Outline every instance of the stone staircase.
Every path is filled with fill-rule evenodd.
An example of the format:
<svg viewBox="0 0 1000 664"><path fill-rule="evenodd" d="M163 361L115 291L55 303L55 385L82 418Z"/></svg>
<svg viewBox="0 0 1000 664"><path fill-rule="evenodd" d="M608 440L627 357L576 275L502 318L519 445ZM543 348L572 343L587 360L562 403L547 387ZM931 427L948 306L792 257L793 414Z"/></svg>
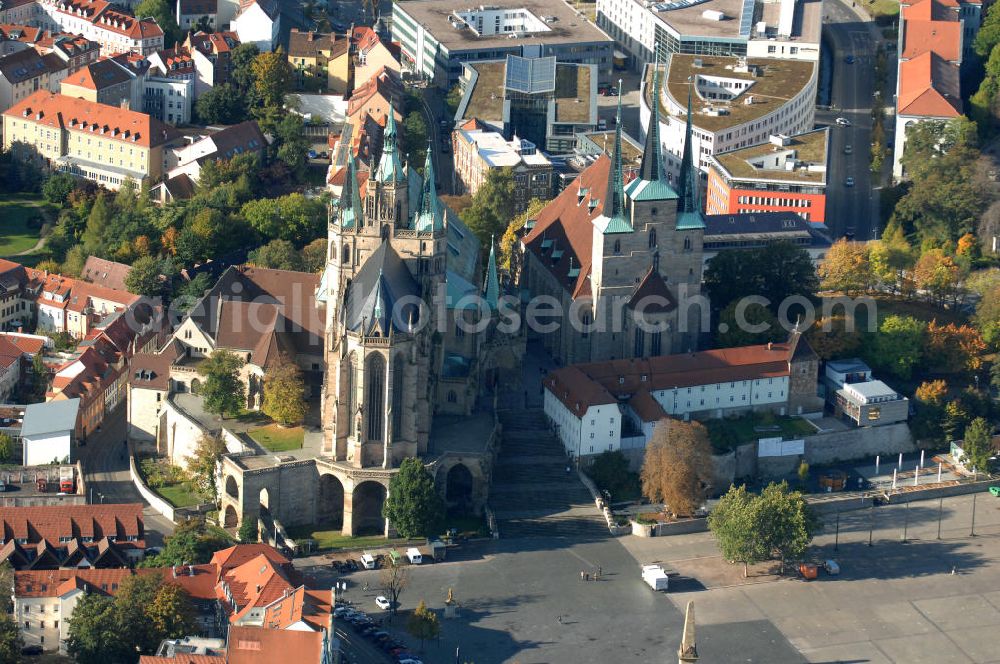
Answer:
<svg viewBox="0 0 1000 664"><path fill-rule="evenodd" d="M566 474L566 457L561 443L549 429L547 421L541 410L501 411L500 418L503 428L503 436L493 478L490 501L498 522L501 537L555 536L579 539L596 539L608 536L607 527L590 494L574 472Z"/></svg>

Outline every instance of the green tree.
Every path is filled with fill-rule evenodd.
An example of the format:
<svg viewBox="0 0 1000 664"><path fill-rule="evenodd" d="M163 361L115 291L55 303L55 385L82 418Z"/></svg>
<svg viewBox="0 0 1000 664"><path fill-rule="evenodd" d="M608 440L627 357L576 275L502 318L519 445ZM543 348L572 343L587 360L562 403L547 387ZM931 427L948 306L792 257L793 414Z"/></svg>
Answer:
<svg viewBox="0 0 1000 664"><path fill-rule="evenodd" d="M729 490L720 500L708 517L708 525L725 560L744 563L744 577L748 577L748 566L765 560L771 554L766 544L760 537L761 524L754 496L747 491L745 485L731 486Z"/></svg>
<svg viewBox="0 0 1000 664"><path fill-rule="evenodd" d="M292 243L286 240L275 239L249 253L247 262L260 267L296 271L301 271L303 267L302 256Z"/></svg>
<svg viewBox="0 0 1000 664"><path fill-rule="evenodd" d="M288 113L283 115L281 119L277 124L275 132L277 139L272 147L276 149L276 156L283 162L299 177L303 176L306 166L309 144L303 133L303 120L295 114Z"/></svg>
<svg viewBox="0 0 1000 664"><path fill-rule="evenodd" d="M0 664L17 664L22 661L21 656L21 649L23 645L18 626L12 616L3 613L0 617Z"/></svg>
<svg viewBox="0 0 1000 664"><path fill-rule="evenodd" d="M259 47L253 43L244 43L233 49L231 56L231 77L238 94L244 98L249 108L255 103L254 77L253 64L261 53Z"/></svg>
<svg viewBox="0 0 1000 664"><path fill-rule="evenodd" d="M414 110L406 115L403 121L403 141L402 150L410 164L424 164L428 143L428 130L425 118L422 112L418 110Z"/></svg>
<svg viewBox="0 0 1000 664"><path fill-rule="evenodd" d="M486 178L473 198L470 206L460 214L462 219L477 236L484 251L488 251L492 238L500 238L516 215L513 172L510 168L490 169Z"/></svg>
<svg viewBox="0 0 1000 664"><path fill-rule="evenodd" d="M13 567L9 561L3 561L0 565L0 592L2 592L2 596L0 596L0 613L11 613L13 610L13 603L12 599L14 592L14 582L15 576ZM0 664L2 664L2 658L0 658Z"/></svg>
<svg viewBox="0 0 1000 664"><path fill-rule="evenodd" d="M801 560L819 527L818 523L801 493L789 489L787 482L769 484L755 500L758 511L758 524L762 526L760 537L772 553L781 559L783 570L786 560Z"/></svg>
<svg viewBox="0 0 1000 664"><path fill-rule="evenodd" d="M173 8L167 0L142 0L135 6L134 16L141 18L153 17L164 33L164 47L171 48L177 40L181 32L176 20Z"/></svg>
<svg viewBox="0 0 1000 664"><path fill-rule="evenodd" d="M621 451L606 451L596 456L586 471L587 475L592 479L599 489L608 491L613 497L620 491L626 490L633 482L632 475L629 471L629 461Z"/></svg>
<svg viewBox="0 0 1000 664"><path fill-rule="evenodd" d="M327 260L328 242L326 238L318 238L307 245L303 248L302 253L303 264L302 271L311 272L320 272L324 269Z"/></svg>
<svg viewBox="0 0 1000 664"><path fill-rule="evenodd" d="M143 574L128 576L120 582L114 601L114 615L121 634L118 639L124 638L124 650L134 650L137 654L154 652L162 639L149 618L147 613L156 597L163 580L159 574Z"/></svg>
<svg viewBox="0 0 1000 664"><path fill-rule="evenodd" d="M161 262L152 256L145 256L137 259L125 279L125 285L130 293L151 297L156 297L163 294L165 286L165 280L161 278L162 272Z"/></svg>
<svg viewBox="0 0 1000 664"><path fill-rule="evenodd" d="M64 173L56 173L49 177L42 186L42 194L46 201L61 208L67 201L70 194L76 186L76 179L71 175Z"/></svg>
<svg viewBox="0 0 1000 664"><path fill-rule="evenodd" d="M995 5L991 5L986 11L981 25L974 41L974 47L977 54L982 58L990 57L996 46L1000 41L1000 10L994 10Z"/></svg>
<svg viewBox="0 0 1000 664"><path fill-rule="evenodd" d="M251 67L253 78L253 84L257 99L265 106L280 108L283 103L285 94L291 89L294 78L294 71L283 49L279 47L276 51L259 53L256 57Z"/></svg>
<svg viewBox="0 0 1000 664"><path fill-rule="evenodd" d="M190 595L181 587L172 583L162 583L158 589L153 600L146 610L146 614L151 621L160 641L165 638L178 638L192 634L196 628L195 616L196 612Z"/></svg>
<svg viewBox="0 0 1000 664"><path fill-rule="evenodd" d="M991 427L987 420L981 417L977 417L969 423L966 429L963 444L963 452L962 463L976 474L989 472L991 463L990 459L994 452L991 443Z"/></svg>
<svg viewBox="0 0 1000 664"><path fill-rule="evenodd" d="M914 253L901 227L897 225L889 225L880 239L871 243L868 256L873 274L884 285L889 285L891 292L899 292L908 290L905 284L908 272L914 265Z"/></svg>
<svg viewBox="0 0 1000 664"><path fill-rule="evenodd" d="M205 433L199 438L192 456L188 457L188 469L195 484L201 494L215 501L218 497L218 488L216 480L216 471L221 457L226 451L226 444L220 435L212 433Z"/></svg>
<svg viewBox="0 0 1000 664"><path fill-rule="evenodd" d="M239 93L232 85L227 83L211 88L200 95L195 102L194 110L199 122L206 124L235 124L247 119L247 111L243 97Z"/></svg>
<svg viewBox="0 0 1000 664"><path fill-rule="evenodd" d="M97 593L87 593L79 600L73 611L73 618L69 624L69 636L67 642L67 652L80 664L105 664L109 662L127 662L134 661L135 653L128 653L125 648L117 620L113 598Z"/></svg>
<svg viewBox="0 0 1000 664"><path fill-rule="evenodd" d="M704 282L706 293L715 307L722 308L741 298L752 295L763 296L769 300L768 306L775 315L781 302L793 295L812 299L819 288L819 283L811 257L805 249L789 242L776 242L762 248L721 252L710 260L704 274Z"/></svg>
<svg viewBox="0 0 1000 664"><path fill-rule="evenodd" d="M407 624L407 630L410 635L420 640L420 651L423 651L425 641L437 638L440 633L440 624L437 614L431 610L427 608L423 600L421 600L416 608L409 618Z"/></svg>
<svg viewBox="0 0 1000 664"><path fill-rule="evenodd" d="M147 558L142 562L142 567L166 567L183 564L203 564L209 562L215 551L231 546L233 542L221 532L208 526L202 519L192 519L178 524L173 533L165 538L165 542L162 552L155 556Z"/></svg>
<svg viewBox="0 0 1000 664"><path fill-rule="evenodd" d="M737 300L731 303L720 313L716 336L716 345L721 348L734 347L778 341L788 336L783 329L772 311L761 304L752 302L741 308L741 301ZM740 308L741 319L737 320L737 308ZM762 331L754 332L759 327L763 327Z"/></svg>
<svg viewBox="0 0 1000 664"><path fill-rule="evenodd" d="M941 428L947 440L955 440L962 439L966 428L972 418L967 406L961 399L955 399L945 404L943 411L943 418L941 424Z"/></svg>
<svg viewBox="0 0 1000 664"><path fill-rule="evenodd" d="M259 542L260 535L258 519L245 514L239 528L237 536L240 542L246 544Z"/></svg>
<svg viewBox="0 0 1000 664"><path fill-rule="evenodd" d="M205 410L224 417L228 414L236 414L243 408L246 401L245 387L240 377L240 371L244 365L244 361L228 350L218 349L198 366L198 372L204 379L201 389Z"/></svg>
<svg viewBox="0 0 1000 664"><path fill-rule="evenodd" d="M44 363L43 357L41 353L37 353L32 359L32 368L31 372L32 380L32 385L31 402L36 403L44 401L49 382L49 373Z"/></svg>
<svg viewBox="0 0 1000 664"><path fill-rule="evenodd" d="M84 251L89 255L99 255L103 253L111 222L111 214L103 193L97 195L87 220L86 227L81 239Z"/></svg>
<svg viewBox="0 0 1000 664"><path fill-rule="evenodd" d="M445 517L445 506L434 485L434 480L419 458L410 458L403 460L397 473L391 477L388 495L383 506L383 516L388 519L400 535L407 538L420 537L430 537L438 533Z"/></svg>
<svg viewBox="0 0 1000 664"><path fill-rule="evenodd" d="M877 371L886 371L898 378L907 379L912 375L913 368L921 362L926 326L923 322L909 316L891 315L883 319L877 332L870 335L870 341L862 346L863 355L870 366Z"/></svg>
<svg viewBox="0 0 1000 664"><path fill-rule="evenodd" d="M449 90L445 98L445 103L449 116L454 117L456 114L464 93L460 85L456 83Z"/></svg>
<svg viewBox="0 0 1000 664"><path fill-rule="evenodd" d="M8 463L12 460L14 448L13 445L13 441L10 435L6 433L0 432L0 463Z"/></svg>
<svg viewBox="0 0 1000 664"><path fill-rule="evenodd" d="M264 396L262 411L281 425L286 426L299 423L304 419L308 409L306 398L306 389L300 368L286 356L282 355L277 361L266 370L264 381Z"/></svg>

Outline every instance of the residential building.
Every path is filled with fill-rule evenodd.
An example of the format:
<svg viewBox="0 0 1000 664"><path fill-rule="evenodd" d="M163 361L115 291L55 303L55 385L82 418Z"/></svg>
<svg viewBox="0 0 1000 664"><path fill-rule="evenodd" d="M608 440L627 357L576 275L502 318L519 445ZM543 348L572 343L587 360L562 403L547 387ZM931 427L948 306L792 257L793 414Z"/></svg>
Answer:
<svg viewBox="0 0 1000 664"><path fill-rule="evenodd" d="M36 0L6 0L0 7L0 23L8 24L37 26L38 17L40 13Z"/></svg>
<svg viewBox="0 0 1000 664"><path fill-rule="evenodd" d="M195 99L194 92L195 88L196 70L193 57L186 49L177 48L158 52L149 57L150 67L144 81L143 108L144 112L170 125L189 124Z"/></svg>
<svg viewBox="0 0 1000 664"><path fill-rule="evenodd" d="M787 211L796 213L808 221L824 223L829 152L829 128L822 128L794 136L771 136L768 143L710 156L706 203L706 214L738 214L758 212ZM863 151L867 146L858 146Z"/></svg>
<svg viewBox="0 0 1000 664"><path fill-rule="evenodd" d="M239 155L250 154L258 154L262 160L268 143L256 121L250 120L221 130L200 138L192 143L175 149L168 159L172 166L167 173L168 181L184 174L194 183L198 181L202 165L208 161L227 160Z"/></svg>
<svg viewBox="0 0 1000 664"><path fill-rule="evenodd" d="M343 95L348 92L351 78L351 41L347 36L331 33L301 32L293 27L289 35L288 60L296 72L295 85L296 89Z"/></svg>
<svg viewBox="0 0 1000 664"><path fill-rule="evenodd" d="M825 224L806 221L795 212L777 212L745 213L714 215L704 215L705 227L703 245L703 259L706 267L712 258L724 251L759 248L778 242L792 243L805 250L816 265L824 260L832 244L830 233Z"/></svg>
<svg viewBox="0 0 1000 664"><path fill-rule="evenodd" d="M354 124L362 122L365 114L372 117L386 116L392 110L397 121L402 121L403 97L403 86L400 77L394 70L383 67L374 75L366 81L356 85L348 98L347 115L348 121Z"/></svg>
<svg viewBox="0 0 1000 664"><path fill-rule="evenodd" d="M274 50L278 43L280 31L280 6L276 0L239 0L239 11L230 23L230 29L237 34L240 43L255 43L262 52L270 52Z"/></svg>
<svg viewBox="0 0 1000 664"><path fill-rule="evenodd" d="M108 316L116 312L123 311L139 302L140 297L126 291L115 290L80 280L28 268L26 272L26 281L19 297L29 301L29 309L35 312L37 319L37 327L41 330L55 332L67 332L74 338L83 339Z"/></svg>
<svg viewBox="0 0 1000 664"><path fill-rule="evenodd" d="M61 81L66 77L68 70L65 62L58 55L51 53L41 55L33 48L28 48L0 57L0 108L6 110L37 91L58 92Z"/></svg>
<svg viewBox="0 0 1000 664"><path fill-rule="evenodd" d="M227 656L227 664L270 664L276 661L282 660L304 664L320 664L336 661L331 649L334 639L327 639L325 633L267 629L258 627L234 627L230 629Z"/></svg>
<svg viewBox="0 0 1000 664"><path fill-rule="evenodd" d="M500 133L482 130L476 122L472 120L453 132L454 171L457 185L456 193L475 195L491 170L511 168L514 179L514 200L518 211L524 211L532 198L546 200L552 197L552 181L553 169L551 161L528 140L516 137L510 141L505 140Z"/></svg>
<svg viewBox="0 0 1000 664"><path fill-rule="evenodd" d="M168 639L162 641L155 655L141 655L138 664L226 664L226 640L221 638L192 637L187 636L182 638Z"/></svg>
<svg viewBox="0 0 1000 664"><path fill-rule="evenodd" d="M26 49L39 41L45 33L41 28L9 23L0 23L0 56L7 55ZM0 7L0 15L4 14L4 9ZM5 8L8 3L4 3Z"/></svg>
<svg viewBox="0 0 1000 664"><path fill-rule="evenodd" d="M503 60L508 54L528 58L553 56L560 62L595 65L600 83L610 82L614 43L603 31L583 18L569 4L539 0L500 0L491 4L469 8L458 8L448 0L402 0L393 4L392 35L400 44L403 66L441 87L448 88L462 76L464 63L485 60Z"/></svg>
<svg viewBox="0 0 1000 664"><path fill-rule="evenodd" d="M196 98L213 87L227 83L230 79L231 71L231 53L240 43L239 39L235 32L227 31L221 31L212 33L197 32L188 34L184 42L184 46L191 55L196 71L194 94Z"/></svg>
<svg viewBox="0 0 1000 664"><path fill-rule="evenodd" d="M116 568L129 567L143 558L145 546L145 538L142 503L135 504L57 505L22 507L0 507L0 542L0 562L7 562L16 570L48 570L62 568Z"/></svg>
<svg viewBox="0 0 1000 664"><path fill-rule="evenodd" d="M900 37L898 43L898 63L896 87L896 111L893 160L893 175L897 180L906 177L902 162L909 127L926 120L952 120L964 114L961 90L961 66L964 52L963 39L966 30L964 17L966 4L961 5L955 0L921 0L912 4L902 6L900 13Z"/></svg>
<svg viewBox="0 0 1000 664"><path fill-rule="evenodd" d="M214 31L217 27L218 9L218 0L176 0L176 20L178 25L185 33L197 30L209 29Z"/></svg>
<svg viewBox="0 0 1000 664"><path fill-rule="evenodd" d="M22 465L27 466L44 465L49 464L56 460L61 463L73 463L75 456L75 432L77 428L80 400L76 398L58 401L30 404L26 407L21 432L23 451Z"/></svg>
<svg viewBox="0 0 1000 664"><path fill-rule="evenodd" d="M400 46L398 42L384 42L375 30L366 26L354 26L352 37L353 45L352 67L353 69L352 78L354 82L363 82L368 80L383 68L392 69L396 74L400 74Z"/></svg>
<svg viewBox="0 0 1000 664"><path fill-rule="evenodd" d="M18 346L10 341L4 336L0 334L0 403L8 403L16 389L22 374L22 362L24 354Z"/></svg>
<svg viewBox="0 0 1000 664"><path fill-rule="evenodd" d="M4 259L0 259L0 330L18 329L27 323L31 316L29 304L22 296L28 278L26 269L23 265Z"/></svg>
<svg viewBox="0 0 1000 664"><path fill-rule="evenodd" d="M544 409L568 455L583 459L609 451L645 448L657 423L666 417L710 419L751 411L767 411L782 415L822 411L822 400L816 397L819 359L804 337L796 329L787 342L693 352L655 357L623 359L584 364L574 364L551 371L544 379Z"/></svg>
<svg viewBox="0 0 1000 664"><path fill-rule="evenodd" d="M63 95L87 100L96 103L125 108L136 108L136 99L133 81L135 77L129 69L111 58L105 58L84 66L62 81L60 91Z"/></svg>
<svg viewBox="0 0 1000 664"><path fill-rule="evenodd" d="M638 72L647 64L668 54L725 56L770 57L819 61L822 12L822 0L705 0L701 2L646 2L639 0L597 0L597 25L608 33L625 52L629 64Z"/></svg>
<svg viewBox="0 0 1000 664"><path fill-rule="evenodd" d="M909 414L909 400L898 393L881 380L875 379L870 368L863 362L856 358L842 360L828 361L825 368L824 379L828 401L833 407L835 415L858 426L876 426L907 421Z"/></svg>
<svg viewBox="0 0 1000 664"><path fill-rule="evenodd" d="M128 292L126 281L132 268L128 265L89 255L80 274L82 279L93 284L114 290Z"/></svg>
<svg viewBox="0 0 1000 664"><path fill-rule="evenodd" d="M17 571L14 575L14 617L25 645L40 645L45 651L57 651L65 655L71 620L77 604L84 595L94 593L114 597L125 580L136 575L162 576L164 582L178 585L186 591L193 601L196 611L196 620L201 630L213 627L216 602L214 586L215 580L214 568L208 565L187 565L182 568L114 569L66 569Z"/></svg>
<svg viewBox="0 0 1000 664"><path fill-rule="evenodd" d="M4 149L11 149L21 159L32 159L41 167L62 171L100 183L116 191L127 178L139 184L147 179L152 183L158 181L163 172L164 150L177 136L172 128L146 114L40 90L3 113L4 133Z"/></svg>
<svg viewBox="0 0 1000 664"><path fill-rule="evenodd" d="M109 56L123 52L136 52L145 56L163 48L164 38L162 29L151 19L138 19L119 10L105 0L36 0L39 9L38 24L47 30L77 34L100 44L102 55Z"/></svg>
<svg viewBox="0 0 1000 664"><path fill-rule="evenodd" d="M661 72L665 79L658 95L660 123L659 134L665 154L668 182L673 182L679 171L684 134L690 107L696 165L705 175L709 172L711 156L769 142L771 135L795 136L813 130L818 71L818 62L806 60L675 54L670 57L667 65L649 66L645 71L640 99L640 118L643 126L647 126L651 112L653 69Z"/></svg>
<svg viewBox="0 0 1000 664"><path fill-rule="evenodd" d="M558 62L555 56L530 58L508 55L504 60L482 61L464 64L461 82L464 93L456 113L456 122L477 119L507 137L516 135L553 154L572 152L576 145L576 133L596 130L599 124L597 108L598 66Z"/></svg>
<svg viewBox="0 0 1000 664"><path fill-rule="evenodd" d="M67 72L71 74L88 64L97 61L100 56L100 44L86 38L81 35L72 35L67 33L47 34L34 43L35 49L42 53L54 53L67 63Z"/></svg>

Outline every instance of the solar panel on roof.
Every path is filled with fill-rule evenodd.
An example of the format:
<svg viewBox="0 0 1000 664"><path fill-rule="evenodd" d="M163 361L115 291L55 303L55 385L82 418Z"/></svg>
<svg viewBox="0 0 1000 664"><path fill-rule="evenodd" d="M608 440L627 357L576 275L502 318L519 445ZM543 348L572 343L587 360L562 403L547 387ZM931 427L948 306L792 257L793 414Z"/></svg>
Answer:
<svg viewBox="0 0 1000 664"><path fill-rule="evenodd" d="M552 56L539 58L524 58L508 54L505 69L505 87L510 90L527 94L531 94L554 91L555 87L556 57Z"/></svg>

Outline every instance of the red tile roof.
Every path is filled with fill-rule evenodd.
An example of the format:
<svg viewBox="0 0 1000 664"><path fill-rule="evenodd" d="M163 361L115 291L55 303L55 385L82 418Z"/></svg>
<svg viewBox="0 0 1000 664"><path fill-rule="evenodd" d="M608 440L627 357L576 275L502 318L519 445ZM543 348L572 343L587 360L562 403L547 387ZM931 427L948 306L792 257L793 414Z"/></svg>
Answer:
<svg viewBox="0 0 1000 664"><path fill-rule="evenodd" d="M34 355L40 352L44 347L44 340L14 333L0 333L0 338L2 338L19 349L21 353L29 355Z"/></svg>
<svg viewBox="0 0 1000 664"><path fill-rule="evenodd" d="M194 654L176 653L174 657L165 657L145 655L140 656L139 664L226 664L226 660L225 656L213 655L200 655Z"/></svg>
<svg viewBox="0 0 1000 664"><path fill-rule="evenodd" d="M959 3L955 0L920 0L912 4L901 8L901 12L905 22L916 20L935 21L959 21Z"/></svg>
<svg viewBox="0 0 1000 664"><path fill-rule="evenodd" d="M962 103L959 93L959 67L946 61L934 52L927 51L910 60L901 62L899 69L899 90L897 105L899 115L920 116L940 118L951 118L961 115Z"/></svg>
<svg viewBox="0 0 1000 664"><path fill-rule="evenodd" d="M908 60L928 51L936 53L945 60L953 62L960 62L962 55L962 23L956 22L933 20L906 20L904 24L905 28L905 40L902 58Z"/></svg>
<svg viewBox="0 0 1000 664"><path fill-rule="evenodd" d="M71 590L86 588L92 591L99 591L109 595L115 594L123 580L133 575L160 575L165 582L175 584L186 590L193 599L206 600L214 600L214 593L205 591L206 583L210 583L214 572L208 565L193 566L196 572L195 576L180 574L174 577L171 568L105 569L63 569L39 571L33 570L15 572L14 593L16 597L60 597Z"/></svg>
<svg viewBox="0 0 1000 664"><path fill-rule="evenodd" d="M300 664L320 662L322 657L323 634L319 632L265 629L256 627L233 626L229 628L227 658L229 664L273 664L277 662L286 662Z"/></svg>
<svg viewBox="0 0 1000 664"><path fill-rule="evenodd" d="M36 543L44 539L57 543L63 538L90 538L97 540L110 536L116 539L118 545L124 547L144 547L143 507L140 503L128 504L72 505L33 506L27 507L0 507L0 537L5 541L12 539L26 539L30 543ZM125 541L129 537L136 537L136 542Z"/></svg>

